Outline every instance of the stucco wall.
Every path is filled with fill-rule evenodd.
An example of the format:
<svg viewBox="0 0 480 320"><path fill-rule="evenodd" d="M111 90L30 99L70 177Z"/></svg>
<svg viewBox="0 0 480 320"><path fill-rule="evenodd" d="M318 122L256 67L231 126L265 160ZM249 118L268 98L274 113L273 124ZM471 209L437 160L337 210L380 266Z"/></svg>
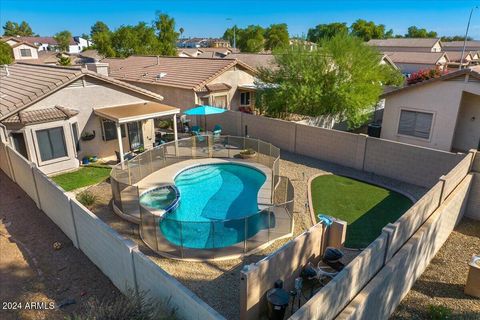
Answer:
<svg viewBox="0 0 480 320"><path fill-rule="evenodd" d="M237 110L240 106L240 93L238 90L238 85L253 84L256 78L249 72L247 72L239 68L234 67L219 76L211 81L210 84L219 83L225 83L233 87L228 91L229 107L230 110ZM254 98L252 94L251 99L252 104Z"/></svg>
<svg viewBox="0 0 480 320"><path fill-rule="evenodd" d="M23 44L20 45L12 49L14 56L15 60L21 60L34 59L38 59L38 52L36 48L31 48L33 47ZM22 57L21 53L21 49L29 49L31 53L31 56Z"/></svg>
<svg viewBox="0 0 480 320"><path fill-rule="evenodd" d="M394 94L386 96L381 135L382 138L447 151L451 150L457 118L463 90L464 91L480 94L480 82L476 81L465 82L464 78L455 78L455 79L444 81L437 81L430 84L423 85ZM433 113L433 123L429 140L413 137L398 135L398 126L401 109Z"/></svg>
<svg viewBox="0 0 480 320"><path fill-rule="evenodd" d="M87 83L86 87L81 86L81 80L74 83L54 93L42 100L26 109L28 110L50 108L56 105L81 111L76 117L78 122L80 134L86 131L92 132L95 131L96 136L93 140L87 141L80 141L80 145L81 149L77 156L80 160L84 155L96 155L102 158L106 157L115 158L115 150L119 150L117 138L106 142L102 138L102 134L101 119L93 114L93 109L97 108L137 103L153 99L132 91L109 84L99 80L95 80L86 76ZM123 146L125 151L129 150L128 138L126 136L123 140ZM66 137L67 143L73 143L71 138ZM71 130L67 130L66 133L71 135Z"/></svg>
<svg viewBox="0 0 480 320"><path fill-rule="evenodd" d="M473 177L471 189L466 212L466 216L471 218L473 219L480 220L480 173L475 172L474 174L473 172Z"/></svg>
<svg viewBox="0 0 480 320"><path fill-rule="evenodd" d="M161 103L179 108L183 111L194 107L196 103L195 92L190 89L185 89L166 86L162 86L158 84L151 84L136 82L129 82L132 84L150 91L161 95L164 98Z"/></svg>
<svg viewBox="0 0 480 320"><path fill-rule="evenodd" d="M468 93L464 93L461 100L460 111L458 115L456 128L452 148L459 150L467 150L480 148L480 96Z"/></svg>

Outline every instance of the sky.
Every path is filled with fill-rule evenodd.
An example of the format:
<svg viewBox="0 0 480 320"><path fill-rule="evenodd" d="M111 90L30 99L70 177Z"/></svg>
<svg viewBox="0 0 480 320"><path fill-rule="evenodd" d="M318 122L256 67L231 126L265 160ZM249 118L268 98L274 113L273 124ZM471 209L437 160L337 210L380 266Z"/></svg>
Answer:
<svg viewBox="0 0 480 320"><path fill-rule="evenodd" d="M242 1L232 0L221 1L147 0L70 0L64 1L56 0L0 0L0 20L2 27L8 19L17 22L24 20L30 24L34 32L44 36L52 35L59 31L70 30L74 36L90 32L90 27L98 20L105 22L112 29L124 24L135 24L141 21L152 22L156 12L166 13L175 18L177 28L184 27L184 37L221 37L226 28L235 24L242 27L252 24L259 24L265 27L273 23L287 23L291 35L300 36L306 34L309 28L322 23L345 22L349 25L358 18L366 19L385 25L387 29L392 28L396 34L404 34L409 26L414 25L436 31L441 35L464 35L470 11L475 6L480 6L480 0L433 0L399 1L395 0L383 1L347 1L341 0L319 1L298 0L292 1L278 0L272 1L268 0L258 1L246 0ZM473 12L469 35L476 39L480 39L480 8Z"/></svg>

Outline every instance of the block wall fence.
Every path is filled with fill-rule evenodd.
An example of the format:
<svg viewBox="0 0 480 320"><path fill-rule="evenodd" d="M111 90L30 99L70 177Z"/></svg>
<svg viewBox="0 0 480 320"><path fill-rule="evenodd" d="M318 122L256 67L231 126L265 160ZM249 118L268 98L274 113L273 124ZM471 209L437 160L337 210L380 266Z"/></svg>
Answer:
<svg viewBox="0 0 480 320"><path fill-rule="evenodd" d="M149 296L160 301L169 300L169 305L175 310L178 317L184 319L209 320L216 320L225 319L220 314L144 255L133 241L125 239L75 199L65 194L63 189L56 184L28 161L9 146L0 141L0 168L30 196L41 210L70 238L76 248L80 249L112 282L123 294L130 290L146 292Z"/></svg>

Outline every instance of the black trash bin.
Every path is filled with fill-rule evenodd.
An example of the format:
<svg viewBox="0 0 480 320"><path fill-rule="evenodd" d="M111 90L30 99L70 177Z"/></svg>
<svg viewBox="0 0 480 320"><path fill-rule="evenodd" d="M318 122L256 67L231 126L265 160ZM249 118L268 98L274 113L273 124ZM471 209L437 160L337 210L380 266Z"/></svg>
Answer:
<svg viewBox="0 0 480 320"><path fill-rule="evenodd" d="M271 289L267 292L268 310L268 318L271 320L283 320L284 318L285 312L288 306L290 297L288 292L280 287L276 287Z"/></svg>
<svg viewBox="0 0 480 320"><path fill-rule="evenodd" d="M381 132L381 128L383 127L379 124L375 123L372 123L368 124L368 136L379 138L380 138Z"/></svg>

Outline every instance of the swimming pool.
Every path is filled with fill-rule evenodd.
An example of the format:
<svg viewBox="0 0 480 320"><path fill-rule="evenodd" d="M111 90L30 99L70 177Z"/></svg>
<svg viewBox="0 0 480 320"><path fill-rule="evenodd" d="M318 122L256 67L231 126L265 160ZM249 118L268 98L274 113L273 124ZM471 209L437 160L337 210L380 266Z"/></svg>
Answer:
<svg viewBox="0 0 480 320"><path fill-rule="evenodd" d="M258 193L266 180L266 174L250 166L232 163L218 163L192 167L182 171L175 177L174 181L180 195L180 201L176 208L165 214L164 218L160 220L159 227L164 237L172 244L189 248L200 249L221 248L233 245L253 236L273 222L273 218L264 213L260 213L257 200ZM155 203L149 203L148 207L155 207Z"/></svg>

